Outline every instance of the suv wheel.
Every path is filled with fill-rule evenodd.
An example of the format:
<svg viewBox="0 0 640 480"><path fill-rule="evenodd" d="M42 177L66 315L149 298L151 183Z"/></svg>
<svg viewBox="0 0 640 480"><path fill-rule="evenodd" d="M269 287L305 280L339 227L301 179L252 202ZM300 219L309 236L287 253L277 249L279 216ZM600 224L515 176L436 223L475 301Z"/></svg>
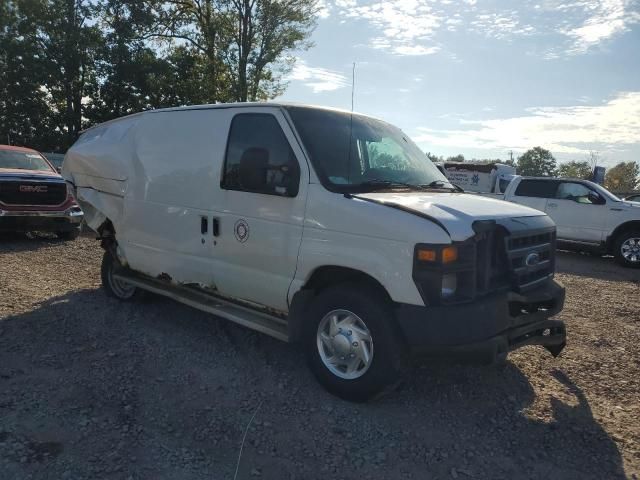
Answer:
<svg viewBox="0 0 640 480"><path fill-rule="evenodd" d="M618 236L614 244L614 255L618 263L625 267L640 268L640 231L627 231Z"/></svg>
<svg viewBox="0 0 640 480"><path fill-rule="evenodd" d="M114 278L113 274L118 271L121 267L118 261L114 259L111 253L107 251L104 252L101 268L101 278L103 287L108 296L124 301L129 301L139 296L141 292L138 288L124 281Z"/></svg>
<svg viewBox="0 0 640 480"><path fill-rule="evenodd" d="M310 367L320 383L331 393L346 400L362 402L375 397L396 386L400 381L403 368L402 347L400 336L395 328L395 322L392 311L388 303L380 300L381 295L366 285L343 284L323 291L314 299L310 307L309 323L305 327L305 349Z"/></svg>

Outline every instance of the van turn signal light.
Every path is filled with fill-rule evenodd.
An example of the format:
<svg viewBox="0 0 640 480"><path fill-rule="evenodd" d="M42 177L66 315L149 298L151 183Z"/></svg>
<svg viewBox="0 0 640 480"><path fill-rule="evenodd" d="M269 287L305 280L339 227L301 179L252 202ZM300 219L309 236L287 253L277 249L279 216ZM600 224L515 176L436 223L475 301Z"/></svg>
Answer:
<svg viewBox="0 0 640 480"><path fill-rule="evenodd" d="M445 264L455 262L458 258L458 250L456 246L449 246L442 249L442 263Z"/></svg>
<svg viewBox="0 0 640 480"><path fill-rule="evenodd" d="M419 249L418 252L418 260L422 261L435 262L437 257L436 254L436 250L430 249Z"/></svg>

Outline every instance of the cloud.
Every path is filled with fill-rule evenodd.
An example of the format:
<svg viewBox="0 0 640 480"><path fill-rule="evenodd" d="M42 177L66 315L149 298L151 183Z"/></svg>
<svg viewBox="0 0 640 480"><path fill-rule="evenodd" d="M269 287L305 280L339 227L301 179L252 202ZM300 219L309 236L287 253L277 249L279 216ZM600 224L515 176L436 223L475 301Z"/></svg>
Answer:
<svg viewBox="0 0 640 480"><path fill-rule="evenodd" d="M640 92L623 92L604 104L591 106L549 107L534 108L527 110L525 115L510 118L481 120L459 120L460 128L444 130L429 128L419 128L415 140L423 144L494 150L499 149L525 150L539 144L555 153L584 154L595 148L605 150L634 145L640 146Z"/></svg>
<svg viewBox="0 0 640 480"><path fill-rule="evenodd" d="M566 29L562 32L574 41L567 53L574 54L581 54L604 41L628 30L629 26L640 21L638 14L630 10L631 2L624 0L587 0L578 4L587 14L586 18L581 25Z"/></svg>
<svg viewBox="0 0 640 480"><path fill-rule="evenodd" d="M298 81L302 82L306 86L312 89L313 93L318 93L337 90L349 85L347 77L336 71L323 68L308 66L304 60L298 59L289 75L287 76L287 80Z"/></svg>
<svg viewBox="0 0 640 480"><path fill-rule="evenodd" d="M384 50L396 55L430 55L444 50L441 35L445 33L464 35L469 33L503 41L510 41L515 38L536 37L534 48L544 36L554 40L558 45L542 53L545 58L551 59L563 56L583 54L611 39L629 30L631 26L640 22L639 0L539 0L535 2L514 2L510 0L483 2L468 0L458 3L447 0L322 0L323 16L334 15L339 17L341 23L352 21L367 22L373 30L368 45L375 49Z"/></svg>
<svg viewBox="0 0 640 480"><path fill-rule="evenodd" d="M387 0L370 3L362 3L355 0L335 0L335 6L339 8L340 17L369 22L378 31L380 35L372 39L371 44L372 48L387 50L397 55L429 55L437 52L440 48L430 40L445 19L442 14L435 11L432 6L432 2L425 0Z"/></svg>

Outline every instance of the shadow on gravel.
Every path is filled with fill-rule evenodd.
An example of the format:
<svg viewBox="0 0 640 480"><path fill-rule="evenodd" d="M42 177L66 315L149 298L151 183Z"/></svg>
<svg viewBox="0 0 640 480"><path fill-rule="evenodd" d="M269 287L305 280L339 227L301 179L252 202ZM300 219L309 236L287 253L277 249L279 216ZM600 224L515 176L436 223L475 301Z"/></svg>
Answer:
<svg viewBox="0 0 640 480"><path fill-rule="evenodd" d="M249 419L255 416L244 445L238 478L297 479L477 478L498 479L625 479L621 457L614 441L593 417L586 395L560 368L534 367L530 379L511 362L500 368L431 363L416 370L403 389L369 405L347 404L323 391L309 373L298 349L164 299L124 304L106 297L101 290L88 289L49 299L30 312L0 319L0 469L2 478L171 478L190 479L233 478L240 443ZM557 363L541 349L528 347L532 365ZM543 399L536 397L531 381L546 394Z"/></svg>
<svg viewBox="0 0 640 480"><path fill-rule="evenodd" d="M603 280L614 281L628 281L640 283L640 269L626 268L619 265L614 261L613 257L605 257L578 252L562 251L558 251L557 260L557 272Z"/></svg>
<svg viewBox="0 0 640 480"><path fill-rule="evenodd" d="M0 232L0 252L18 252L35 250L43 247L57 245L62 245L64 241L57 238L54 234L33 232L25 233Z"/></svg>

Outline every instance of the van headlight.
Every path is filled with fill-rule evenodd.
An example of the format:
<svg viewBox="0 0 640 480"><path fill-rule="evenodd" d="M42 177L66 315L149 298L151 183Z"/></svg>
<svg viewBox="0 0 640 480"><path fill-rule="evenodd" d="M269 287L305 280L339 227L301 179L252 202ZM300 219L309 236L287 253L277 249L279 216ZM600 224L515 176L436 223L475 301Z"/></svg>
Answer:
<svg viewBox="0 0 640 480"><path fill-rule="evenodd" d="M475 246L472 238L471 240L447 245L419 244L415 246L413 272L413 279L426 305L437 305L445 303L457 303L472 299L475 282Z"/></svg>
<svg viewBox="0 0 640 480"><path fill-rule="evenodd" d="M442 282L441 297L444 299L448 299L454 297L456 292L457 286L457 274L453 273L449 273L442 276Z"/></svg>

